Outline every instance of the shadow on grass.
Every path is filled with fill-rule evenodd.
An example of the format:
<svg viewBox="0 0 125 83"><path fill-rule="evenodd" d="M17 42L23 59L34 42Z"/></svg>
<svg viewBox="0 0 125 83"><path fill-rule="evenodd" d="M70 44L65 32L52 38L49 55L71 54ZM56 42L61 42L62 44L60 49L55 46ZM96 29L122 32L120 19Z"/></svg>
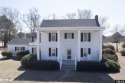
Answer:
<svg viewBox="0 0 125 83"><path fill-rule="evenodd" d="M84 82L97 83L114 83L114 80L107 74L109 73L103 72L94 72L84 71L80 72L73 70L64 70L58 71L60 70L56 71L52 71L34 70L26 69L22 67L19 67L18 70L21 71L25 71L25 72L21 74L13 80L18 81L30 81L45 82L82 82L80 83Z"/></svg>
<svg viewBox="0 0 125 83"><path fill-rule="evenodd" d="M9 60L11 59L17 61L21 61L21 60L17 58L19 57L14 57L14 56L10 58L8 58L4 57L0 58L0 61Z"/></svg>

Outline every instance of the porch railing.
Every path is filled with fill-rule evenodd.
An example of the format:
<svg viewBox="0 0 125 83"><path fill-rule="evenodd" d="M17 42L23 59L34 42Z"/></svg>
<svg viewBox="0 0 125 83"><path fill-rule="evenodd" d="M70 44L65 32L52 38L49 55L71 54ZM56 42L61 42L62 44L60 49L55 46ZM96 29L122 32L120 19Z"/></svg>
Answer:
<svg viewBox="0 0 125 83"><path fill-rule="evenodd" d="M60 64L60 71L62 67L62 57L61 55Z"/></svg>
<svg viewBox="0 0 125 83"><path fill-rule="evenodd" d="M75 55L75 71L77 66L77 60Z"/></svg>

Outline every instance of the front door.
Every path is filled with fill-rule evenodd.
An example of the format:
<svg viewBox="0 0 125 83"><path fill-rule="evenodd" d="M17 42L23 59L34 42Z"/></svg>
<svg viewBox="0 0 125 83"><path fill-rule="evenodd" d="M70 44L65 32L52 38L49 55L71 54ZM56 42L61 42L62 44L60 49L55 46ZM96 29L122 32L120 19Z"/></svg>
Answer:
<svg viewBox="0 0 125 83"><path fill-rule="evenodd" d="M72 58L71 55L71 48L68 48L67 51L67 59L71 59Z"/></svg>

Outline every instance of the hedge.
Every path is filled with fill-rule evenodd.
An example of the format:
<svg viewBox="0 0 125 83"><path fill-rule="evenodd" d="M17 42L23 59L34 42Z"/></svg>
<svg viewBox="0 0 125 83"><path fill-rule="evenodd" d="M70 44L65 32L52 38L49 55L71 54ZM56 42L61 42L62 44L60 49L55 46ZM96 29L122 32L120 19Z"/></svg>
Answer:
<svg viewBox="0 0 125 83"><path fill-rule="evenodd" d="M113 49L111 50L115 50L115 47L111 45L103 45L103 49L108 48Z"/></svg>
<svg viewBox="0 0 125 83"><path fill-rule="evenodd" d="M122 46L122 48L125 48L125 42Z"/></svg>
<svg viewBox="0 0 125 83"><path fill-rule="evenodd" d="M42 60L40 61L36 60L36 56L35 58L36 55L31 54L29 55L24 56L21 60L21 65L26 68L33 69L47 70L58 70L59 68L59 63L57 61L47 60Z"/></svg>
<svg viewBox="0 0 125 83"><path fill-rule="evenodd" d="M17 51L16 54L19 59L20 59L24 56L30 53L28 52L30 51L26 50L24 51Z"/></svg>
<svg viewBox="0 0 125 83"><path fill-rule="evenodd" d="M109 60L105 62L100 62L86 61L81 61L77 62L77 70L80 71L100 71L113 72L119 72L120 70L120 65L116 62L112 60Z"/></svg>
<svg viewBox="0 0 125 83"><path fill-rule="evenodd" d="M116 54L112 55L113 54L103 54L102 57L102 61L104 62L108 60L112 60L118 62L118 58Z"/></svg>
<svg viewBox="0 0 125 83"><path fill-rule="evenodd" d="M106 48L102 50L102 54L111 54L115 55L117 53L115 51L109 48Z"/></svg>
<svg viewBox="0 0 125 83"><path fill-rule="evenodd" d="M125 56L125 49L124 49L120 51L121 55L124 56Z"/></svg>
<svg viewBox="0 0 125 83"><path fill-rule="evenodd" d="M2 56L7 58L11 58L13 54L11 51L4 51L0 53L2 54Z"/></svg>

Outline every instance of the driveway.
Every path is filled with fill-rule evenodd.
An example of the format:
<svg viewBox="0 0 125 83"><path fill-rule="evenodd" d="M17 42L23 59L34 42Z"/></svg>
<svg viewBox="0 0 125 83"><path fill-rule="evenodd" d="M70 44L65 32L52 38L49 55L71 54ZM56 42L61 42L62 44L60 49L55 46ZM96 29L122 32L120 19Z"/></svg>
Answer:
<svg viewBox="0 0 125 83"><path fill-rule="evenodd" d="M114 80L125 80L125 75L124 77L125 73L125 57L121 56L118 52L119 62L121 66L121 72L119 73L112 73L96 72L79 72L71 70L52 71L46 71L36 70L32 70L24 69L19 66L21 66L20 61L14 60L13 59L3 60L1 58L0 63L0 83L42 83L40 82L44 83L47 82L51 83L58 82L62 83L65 82L65 83L69 82L72 83L70 82L85 83L114 83Z"/></svg>

